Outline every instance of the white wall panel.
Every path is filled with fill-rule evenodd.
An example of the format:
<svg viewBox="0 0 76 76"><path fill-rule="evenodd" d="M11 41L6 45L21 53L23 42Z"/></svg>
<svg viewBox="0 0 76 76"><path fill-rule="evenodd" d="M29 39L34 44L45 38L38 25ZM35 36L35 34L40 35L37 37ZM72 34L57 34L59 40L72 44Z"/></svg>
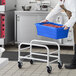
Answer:
<svg viewBox="0 0 76 76"><path fill-rule="evenodd" d="M22 10L21 6L24 6L29 3L29 0L17 0L17 10Z"/></svg>
<svg viewBox="0 0 76 76"><path fill-rule="evenodd" d="M30 0L17 0L17 10L22 10L21 6L24 6L28 4ZM51 5L52 7L55 7L55 5L57 4L58 0L50 0L51 1ZM48 0L49 1L49 0Z"/></svg>

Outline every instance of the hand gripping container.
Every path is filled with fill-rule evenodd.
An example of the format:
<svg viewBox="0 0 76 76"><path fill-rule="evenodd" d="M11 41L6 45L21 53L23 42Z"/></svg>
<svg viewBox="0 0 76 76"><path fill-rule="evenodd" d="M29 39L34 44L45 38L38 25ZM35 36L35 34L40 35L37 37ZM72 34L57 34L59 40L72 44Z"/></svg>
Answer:
<svg viewBox="0 0 76 76"><path fill-rule="evenodd" d="M58 24L51 22L47 22L45 23L37 23L35 24L37 29L37 34L41 36L47 37L55 39L58 39L67 38L69 30L69 28L66 30L64 30L64 27L57 28L48 26L44 26L44 24L48 24L60 26L64 26L62 24Z"/></svg>

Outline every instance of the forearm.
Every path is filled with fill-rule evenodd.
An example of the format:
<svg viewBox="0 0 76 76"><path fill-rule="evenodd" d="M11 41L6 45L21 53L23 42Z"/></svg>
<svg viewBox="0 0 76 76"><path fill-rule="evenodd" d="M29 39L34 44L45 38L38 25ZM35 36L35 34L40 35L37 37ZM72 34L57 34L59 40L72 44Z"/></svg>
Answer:
<svg viewBox="0 0 76 76"><path fill-rule="evenodd" d="M64 5L60 5L60 6L65 12L68 11L65 7Z"/></svg>
<svg viewBox="0 0 76 76"><path fill-rule="evenodd" d="M67 23L66 21L65 25L68 27L73 27L76 22L76 13L74 13L76 12L72 13L72 15L70 19L69 19Z"/></svg>
<svg viewBox="0 0 76 76"><path fill-rule="evenodd" d="M58 3L55 8L49 13L45 19L49 21L52 17L61 12L62 9Z"/></svg>

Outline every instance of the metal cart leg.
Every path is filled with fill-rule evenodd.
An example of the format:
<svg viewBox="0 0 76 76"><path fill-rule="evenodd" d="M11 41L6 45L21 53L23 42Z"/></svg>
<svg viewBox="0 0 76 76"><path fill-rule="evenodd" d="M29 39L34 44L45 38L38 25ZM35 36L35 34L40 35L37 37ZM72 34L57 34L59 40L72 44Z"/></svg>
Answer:
<svg viewBox="0 0 76 76"><path fill-rule="evenodd" d="M20 51L21 43L18 47L18 66L21 70L23 63L21 62L20 55Z"/></svg>
<svg viewBox="0 0 76 76"><path fill-rule="evenodd" d="M20 62L20 49L21 43L18 47L18 62Z"/></svg>
<svg viewBox="0 0 76 76"><path fill-rule="evenodd" d="M58 68L61 69L63 65L63 63L60 58L60 47L58 43Z"/></svg>
<svg viewBox="0 0 76 76"><path fill-rule="evenodd" d="M60 57L60 47L58 43L58 62L61 62Z"/></svg>
<svg viewBox="0 0 76 76"><path fill-rule="evenodd" d="M30 58L32 58L32 44L30 44Z"/></svg>
<svg viewBox="0 0 76 76"><path fill-rule="evenodd" d="M18 67L21 69L23 65L22 60L20 59L22 59L21 55L21 51L22 50L26 49L31 48L29 47L22 49L21 50L21 46L23 44L30 45L28 43L20 43L18 47Z"/></svg>
<svg viewBox="0 0 76 76"><path fill-rule="evenodd" d="M33 60L31 59L32 57L32 44L30 44L30 60L31 58L30 63L33 64Z"/></svg>
<svg viewBox="0 0 76 76"><path fill-rule="evenodd" d="M50 66L49 61L49 50L47 46L47 66Z"/></svg>

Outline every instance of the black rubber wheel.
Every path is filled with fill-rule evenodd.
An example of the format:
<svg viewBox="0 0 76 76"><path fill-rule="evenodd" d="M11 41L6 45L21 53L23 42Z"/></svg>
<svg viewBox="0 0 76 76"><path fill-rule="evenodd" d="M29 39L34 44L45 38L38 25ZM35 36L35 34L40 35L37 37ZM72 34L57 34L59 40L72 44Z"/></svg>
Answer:
<svg viewBox="0 0 76 76"><path fill-rule="evenodd" d="M47 72L50 73L51 73L52 69L52 67L50 66L48 67L47 65Z"/></svg>
<svg viewBox="0 0 76 76"><path fill-rule="evenodd" d="M33 60L30 60L30 64L33 64Z"/></svg>
<svg viewBox="0 0 76 76"><path fill-rule="evenodd" d="M18 62L18 66L20 70L22 67L22 62Z"/></svg>
<svg viewBox="0 0 76 76"><path fill-rule="evenodd" d="M62 69L63 63L62 62L58 62L58 68L61 69Z"/></svg>

